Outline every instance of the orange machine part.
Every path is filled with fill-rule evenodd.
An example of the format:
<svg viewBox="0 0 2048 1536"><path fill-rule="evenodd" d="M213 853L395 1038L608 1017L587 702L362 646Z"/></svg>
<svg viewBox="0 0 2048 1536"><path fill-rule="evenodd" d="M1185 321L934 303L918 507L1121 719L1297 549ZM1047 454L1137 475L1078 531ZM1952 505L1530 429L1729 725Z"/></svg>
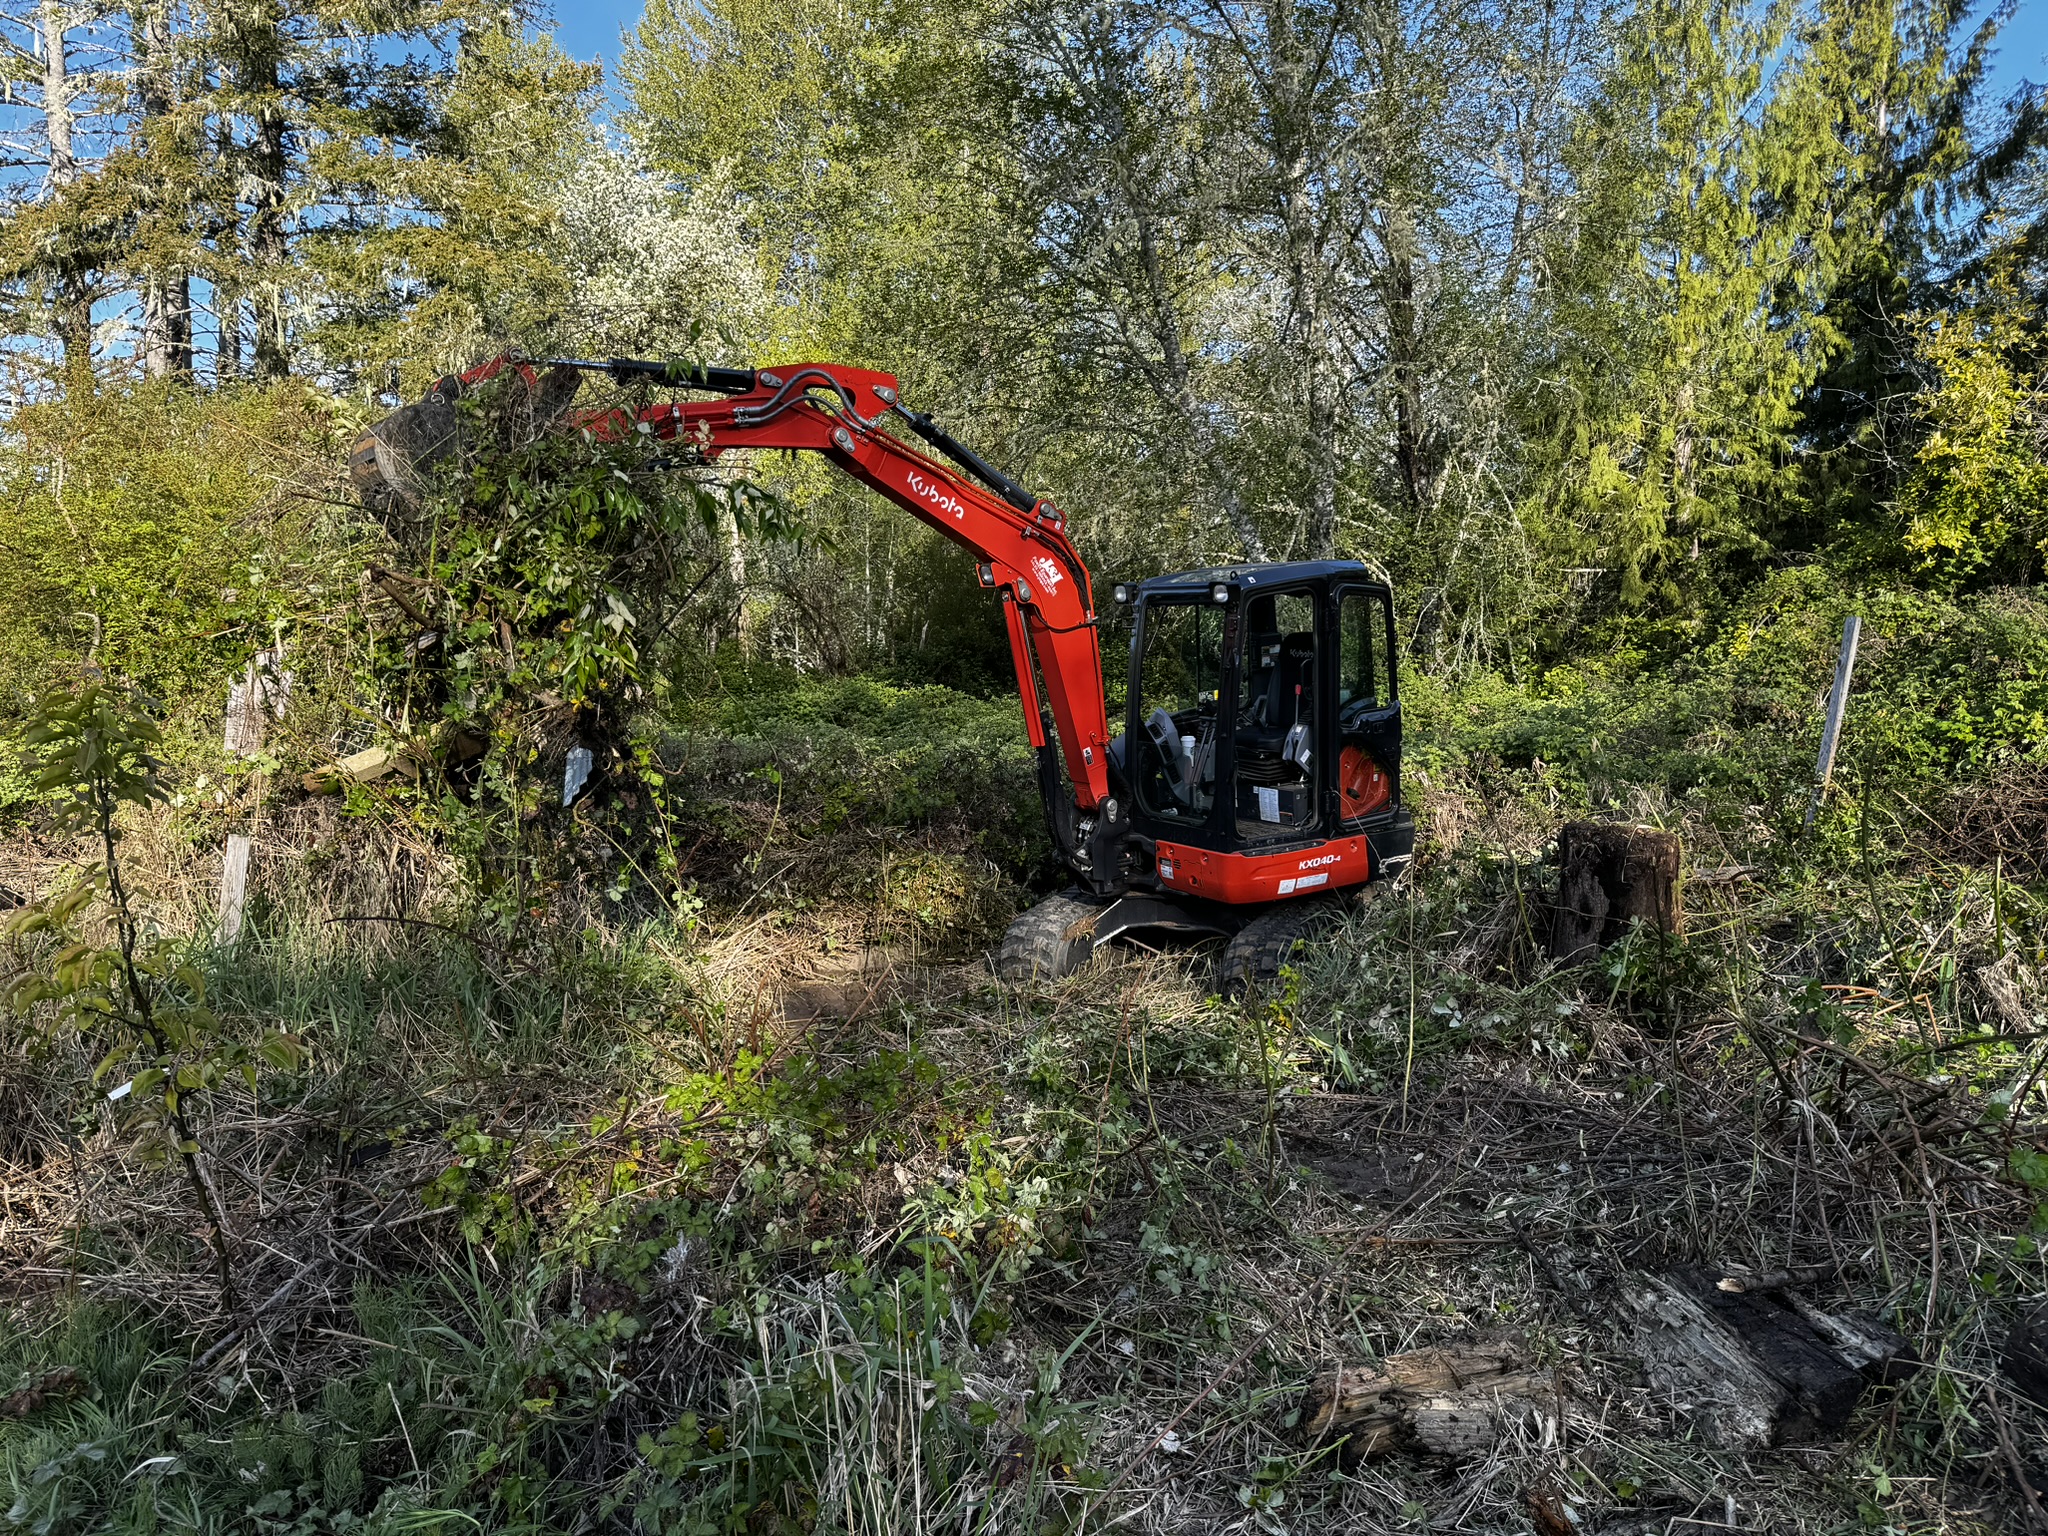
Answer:
<svg viewBox="0 0 2048 1536"><path fill-rule="evenodd" d="M1391 781L1374 759L1359 747L1346 747L1342 750L1339 766L1339 782L1342 816L1348 820L1368 815L1386 804L1391 794Z"/></svg>
<svg viewBox="0 0 2048 1536"><path fill-rule="evenodd" d="M1162 887L1181 893L1234 904L1261 903L1364 883L1371 877L1371 854L1364 837L1347 837L1273 854L1230 854L1162 841L1156 845L1157 871Z"/></svg>

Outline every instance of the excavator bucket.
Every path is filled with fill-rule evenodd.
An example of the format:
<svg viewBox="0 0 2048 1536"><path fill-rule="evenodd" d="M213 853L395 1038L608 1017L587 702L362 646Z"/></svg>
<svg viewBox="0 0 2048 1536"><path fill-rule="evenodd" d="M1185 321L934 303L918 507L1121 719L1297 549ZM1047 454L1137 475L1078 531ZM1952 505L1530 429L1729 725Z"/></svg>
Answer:
<svg viewBox="0 0 2048 1536"><path fill-rule="evenodd" d="M501 359L459 376L453 374L438 380L421 401L402 407L361 433L349 457L349 477L363 505L388 522L404 520L418 511L433 471L454 455L463 444L467 422L457 402L507 369ZM550 428L569 411L582 378L576 369L556 366L543 372L524 364L511 366L512 409L507 413L514 435L524 441Z"/></svg>

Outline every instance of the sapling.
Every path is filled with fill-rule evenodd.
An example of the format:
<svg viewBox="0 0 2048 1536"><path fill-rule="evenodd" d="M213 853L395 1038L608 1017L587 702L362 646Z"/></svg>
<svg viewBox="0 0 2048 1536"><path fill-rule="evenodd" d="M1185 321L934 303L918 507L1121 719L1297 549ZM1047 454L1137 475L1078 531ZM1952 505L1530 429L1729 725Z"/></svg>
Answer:
<svg viewBox="0 0 2048 1536"><path fill-rule="evenodd" d="M130 1125L143 1128L145 1147L175 1152L206 1227L225 1307L240 1312L225 1209L196 1135L192 1115L195 1099L237 1072L255 1089L260 1064L289 1070L302 1059L298 1039L275 1029L253 1044L228 1035L206 1003L205 980L175 940L144 929L120 861L122 806L146 807L160 798L157 730L132 692L108 683L91 683L73 691L56 690L38 702L26 734L28 769L50 806L57 831L89 838L98 857L61 890L12 914L4 931L20 940L43 935L37 958L8 983L5 999L15 1015L47 1044L74 1035L94 1065L89 1081Z"/></svg>

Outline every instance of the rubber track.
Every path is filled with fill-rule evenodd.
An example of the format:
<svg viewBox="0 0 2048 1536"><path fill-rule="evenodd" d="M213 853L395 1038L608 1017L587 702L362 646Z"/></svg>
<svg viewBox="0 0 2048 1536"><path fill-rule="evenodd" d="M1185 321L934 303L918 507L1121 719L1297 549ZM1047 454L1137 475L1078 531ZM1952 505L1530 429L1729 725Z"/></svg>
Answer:
<svg viewBox="0 0 2048 1536"><path fill-rule="evenodd" d="M1013 983L1061 979L1084 966L1093 952L1092 929L1070 937L1071 931L1099 914L1102 904L1077 892L1066 892L1047 898L1018 916L1007 929L997 959L997 973L1002 980Z"/></svg>
<svg viewBox="0 0 2048 1536"><path fill-rule="evenodd" d="M1333 922L1340 913L1332 901L1318 900L1292 903L1257 916L1228 941L1218 965L1218 990L1225 996L1233 997L1277 983L1282 968L1290 962L1297 944Z"/></svg>

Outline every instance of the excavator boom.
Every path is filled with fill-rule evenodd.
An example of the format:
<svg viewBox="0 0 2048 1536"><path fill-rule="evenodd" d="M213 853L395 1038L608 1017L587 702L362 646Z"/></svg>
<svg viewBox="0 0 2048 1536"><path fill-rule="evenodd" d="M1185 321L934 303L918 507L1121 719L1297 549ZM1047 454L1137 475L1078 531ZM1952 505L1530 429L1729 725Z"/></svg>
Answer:
<svg viewBox="0 0 2048 1536"><path fill-rule="evenodd" d="M548 379L571 367L722 395L577 414L569 422L614 441L639 430L686 446L707 462L735 449L814 452L974 554L981 583L1000 595L1029 737L1038 756L1041 786L1060 853L1086 878L1097 826L1117 819L1108 759L1110 738L1092 584L1058 507L1032 496L943 433L930 418L904 407L894 375L841 365L799 364L765 370L700 368L617 359L602 363L557 360ZM358 487L373 504L437 456L402 412L367 433L351 460ZM503 356L439 386L414 412L440 405L447 413L447 446L454 440L453 400L465 390L515 367L538 395L550 388L534 364ZM906 442L890 428L900 424L957 462L950 464ZM1072 799L1059 783L1062 760Z"/></svg>

